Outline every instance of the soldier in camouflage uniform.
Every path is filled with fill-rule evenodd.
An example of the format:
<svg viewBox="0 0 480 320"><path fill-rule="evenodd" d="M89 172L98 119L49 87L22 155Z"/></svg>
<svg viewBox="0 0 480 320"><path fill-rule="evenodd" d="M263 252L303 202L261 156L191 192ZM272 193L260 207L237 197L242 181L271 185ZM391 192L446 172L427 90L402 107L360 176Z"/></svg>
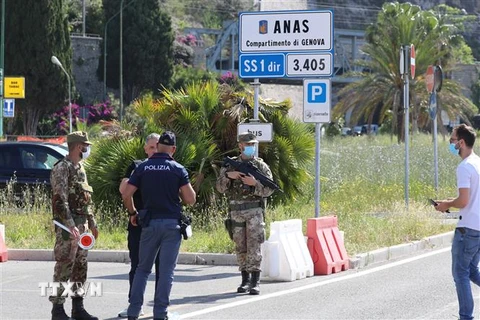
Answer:
<svg viewBox="0 0 480 320"><path fill-rule="evenodd" d="M67 156L56 163L51 172L52 199L53 219L70 228L71 234L57 226L55 227L56 239L54 250L55 264L53 282L72 282L85 283L87 275L87 251L78 246L79 235L90 229L96 239L98 235L97 226L91 209L91 197L92 189L88 184L84 167L80 160L87 158L90 153L90 142L85 132L78 131L68 134L67 141L69 152ZM83 297L76 294L77 286L73 285L71 290L75 295L72 299L72 318L79 320L83 319L98 320L98 318L90 315L83 307ZM71 319L66 315L63 305L66 299L62 295L64 289L62 285L55 296L50 296L49 300L53 303L52 320L60 320Z"/></svg>
<svg viewBox="0 0 480 320"><path fill-rule="evenodd" d="M251 175L246 175L229 166L221 168L219 176L216 182L216 189L221 193L225 193L229 200L229 209L233 227L233 240L236 246L237 259L242 276L242 281L240 285L237 289L238 294L248 292L253 295L257 295L260 293L259 289L260 267L262 259L261 250L261 245L265 240L265 228L264 218L265 198L271 195L274 190L264 186ZM244 133L239 135L239 146L241 153L239 157L235 158L236 161L249 161L255 166L267 177L272 179L272 174L268 165L260 158L254 156L257 140L255 135L251 133Z"/></svg>

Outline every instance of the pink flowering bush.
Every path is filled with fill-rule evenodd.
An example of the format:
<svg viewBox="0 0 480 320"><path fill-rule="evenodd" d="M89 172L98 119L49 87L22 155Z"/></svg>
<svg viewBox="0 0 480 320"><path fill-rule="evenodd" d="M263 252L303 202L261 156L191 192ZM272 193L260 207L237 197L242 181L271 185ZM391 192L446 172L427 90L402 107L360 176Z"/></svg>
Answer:
<svg viewBox="0 0 480 320"><path fill-rule="evenodd" d="M176 40L181 43L192 47L197 45L197 40L195 36L191 34L186 35L178 36Z"/></svg>
<svg viewBox="0 0 480 320"><path fill-rule="evenodd" d="M236 89L237 90L244 89L245 85L244 84L238 76L230 71L227 71L219 76L218 81L221 84L227 84Z"/></svg>
<svg viewBox="0 0 480 320"><path fill-rule="evenodd" d="M109 121L115 118L114 109L110 101L107 101L93 105L81 106L73 102L71 106L72 110L72 125L76 127L76 121L85 122L89 125L97 123L101 120ZM69 106L67 105L60 110L56 112L52 115L55 119L59 119L59 120L56 126L56 129L59 134L66 134L69 130Z"/></svg>

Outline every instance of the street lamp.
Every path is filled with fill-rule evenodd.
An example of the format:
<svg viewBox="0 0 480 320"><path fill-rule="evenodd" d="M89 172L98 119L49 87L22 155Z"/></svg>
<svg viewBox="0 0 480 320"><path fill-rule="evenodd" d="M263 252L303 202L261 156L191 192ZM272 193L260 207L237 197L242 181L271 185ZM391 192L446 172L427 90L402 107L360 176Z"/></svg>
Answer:
<svg viewBox="0 0 480 320"><path fill-rule="evenodd" d="M51 62L56 65L60 67L62 71L66 74L68 82L69 90L69 94L68 98L69 102L69 122L70 126L69 128L69 132L72 133L72 115L71 96L71 86L70 77L69 75L64 68L62 64L56 56L52 56L51 58Z"/></svg>

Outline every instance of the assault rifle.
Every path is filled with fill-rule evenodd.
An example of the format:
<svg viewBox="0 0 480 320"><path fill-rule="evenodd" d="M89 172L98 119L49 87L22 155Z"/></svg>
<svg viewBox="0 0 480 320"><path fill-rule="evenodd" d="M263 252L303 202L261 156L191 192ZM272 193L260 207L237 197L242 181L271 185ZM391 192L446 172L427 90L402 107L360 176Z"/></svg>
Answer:
<svg viewBox="0 0 480 320"><path fill-rule="evenodd" d="M248 162L237 161L228 157L224 157L224 166L229 165L235 169L235 170L240 172L246 175L251 174L255 179L260 181L262 185L271 189L276 190L283 192L277 184L273 180L266 176L255 166L252 163Z"/></svg>

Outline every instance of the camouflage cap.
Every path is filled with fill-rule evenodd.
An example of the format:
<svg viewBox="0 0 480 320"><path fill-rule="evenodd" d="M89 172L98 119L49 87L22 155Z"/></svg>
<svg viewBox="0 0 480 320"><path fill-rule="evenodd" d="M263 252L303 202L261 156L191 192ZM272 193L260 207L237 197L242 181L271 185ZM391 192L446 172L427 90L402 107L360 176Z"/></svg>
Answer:
<svg viewBox="0 0 480 320"><path fill-rule="evenodd" d="M88 144L92 144L88 139L88 135L86 132L80 131L75 131L77 132L73 132L67 135L67 143L81 142L82 143Z"/></svg>
<svg viewBox="0 0 480 320"><path fill-rule="evenodd" d="M241 143L258 143L258 141L253 133L247 132L245 132L240 134L239 133L238 140Z"/></svg>

